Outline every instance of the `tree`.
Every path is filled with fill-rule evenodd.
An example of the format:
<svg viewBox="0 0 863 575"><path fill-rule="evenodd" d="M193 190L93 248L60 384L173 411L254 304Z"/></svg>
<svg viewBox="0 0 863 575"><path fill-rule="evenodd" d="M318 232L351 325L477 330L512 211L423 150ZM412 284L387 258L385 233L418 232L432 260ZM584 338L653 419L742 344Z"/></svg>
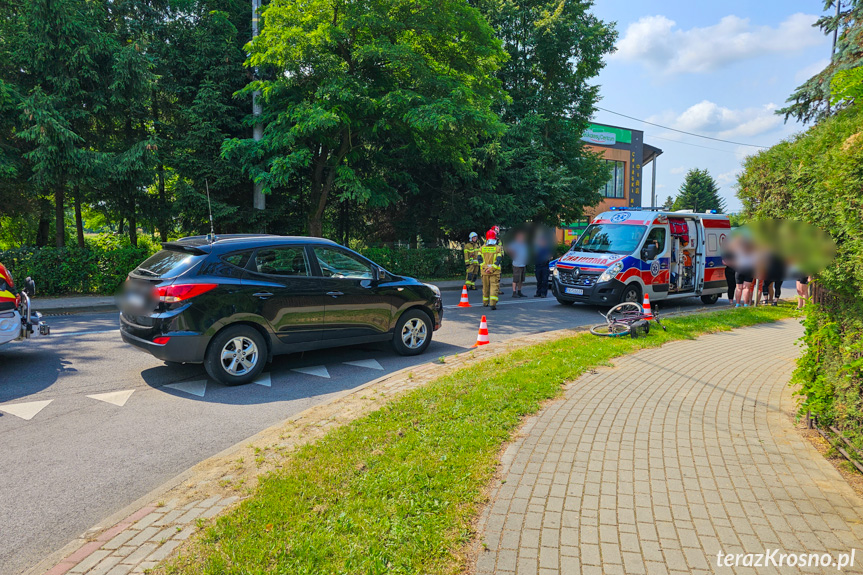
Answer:
<svg viewBox="0 0 863 575"><path fill-rule="evenodd" d="M557 0L484 0L479 4L503 42L509 58L497 74L509 96L501 111L507 130L495 160L500 163L499 186L478 198L473 198L473 214L480 210L512 224L528 220L552 224L575 220L583 214L583 206L597 204L601 199L598 191L608 179L607 165L585 150L581 138L599 98L599 86L590 83L604 66L603 57L612 51L617 35L613 29L590 13L592 0L561 2Z"/></svg>
<svg viewBox="0 0 863 575"><path fill-rule="evenodd" d="M842 80L843 72L863 65L863 0L842 0L842 9L837 16L835 9L837 0L825 0L824 9L827 13L814 24L827 35L836 34L836 45L829 65L799 86L786 101L790 104L776 112L784 116L786 121L790 118L806 123L818 121L831 113L831 86L835 75L840 74L841 91L848 89L847 76ZM837 103L843 101L840 95ZM832 111L836 111L835 104Z"/></svg>
<svg viewBox="0 0 863 575"><path fill-rule="evenodd" d="M672 210L674 205L674 198L671 196L667 196L666 200L662 206L663 209L667 211Z"/></svg>
<svg viewBox="0 0 863 575"><path fill-rule="evenodd" d="M710 210L715 210L721 214L725 208L724 201L719 195L719 188L715 181L706 169L689 169L673 205L673 210L689 209L699 212Z"/></svg>
<svg viewBox="0 0 863 575"><path fill-rule="evenodd" d="M100 4L81 0L35 0L16 4L12 56L15 67L11 80L21 97L18 107L21 117L17 135L30 145L22 157L28 161L31 172L30 181L41 193L54 197L55 243L59 248L65 245L65 223L66 195L68 188L85 179L97 159L83 135L95 121L95 116L105 109L105 77L109 75L111 64L104 37L99 34Z"/></svg>
<svg viewBox="0 0 863 575"><path fill-rule="evenodd" d="M224 156L239 163L269 193L281 189L300 199L305 207L308 234L322 236L324 212L333 199L388 205L414 185L409 163L403 163L390 172L389 155L456 168L471 165L471 147L496 129L497 119L490 106L504 97L493 74L505 57L486 20L465 0L442 0L434 3L409 0L311 0L304 3L276 0L263 9L263 30L251 45L250 67L260 67L264 80L251 83L243 93L262 90L264 131L263 140L235 139L225 143Z"/></svg>

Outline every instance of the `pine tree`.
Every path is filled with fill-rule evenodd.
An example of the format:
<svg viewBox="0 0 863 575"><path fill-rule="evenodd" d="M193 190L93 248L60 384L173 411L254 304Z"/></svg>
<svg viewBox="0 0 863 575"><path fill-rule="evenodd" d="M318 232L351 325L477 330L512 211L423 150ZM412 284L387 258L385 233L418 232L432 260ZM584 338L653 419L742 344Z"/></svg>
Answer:
<svg viewBox="0 0 863 575"><path fill-rule="evenodd" d="M689 209L698 212L704 212L710 210L715 210L721 213L725 208L724 201L719 195L719 188L715 181L706 169L690 169L687 174L673 205L673 210Z"/></svg>
<svg viewBox="0 0 863 575"><path fill-rule="evenodd" d="M837 73L847 72L863 65L863 0L842 0L842 9L837 16L835 10L837 0L825 0L824 5L825 14L814 24L827 35L837 34L836 46L829 65L797 88L787 100L789 105L776 111L784 116L786 121L790 118L806 123L819 120L837 109L834 105L831 109L831 84Z"/></svg>

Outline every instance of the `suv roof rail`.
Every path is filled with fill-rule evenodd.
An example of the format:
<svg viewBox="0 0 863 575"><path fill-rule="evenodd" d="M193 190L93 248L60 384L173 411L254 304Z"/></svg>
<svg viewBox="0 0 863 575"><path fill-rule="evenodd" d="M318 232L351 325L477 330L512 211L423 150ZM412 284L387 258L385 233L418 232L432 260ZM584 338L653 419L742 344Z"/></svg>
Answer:
<svg viewBox="0 0 863 575"><path fill-rule="evenodd" d="M271 237L276 236L276 234L256 233L251 233L247 234L227 234L217 235L214 237L214 241L229 239L242 238L265 237ZM174 241L193 240L208 239L209 235L198 235L196 236L188 236Z"/></svg>

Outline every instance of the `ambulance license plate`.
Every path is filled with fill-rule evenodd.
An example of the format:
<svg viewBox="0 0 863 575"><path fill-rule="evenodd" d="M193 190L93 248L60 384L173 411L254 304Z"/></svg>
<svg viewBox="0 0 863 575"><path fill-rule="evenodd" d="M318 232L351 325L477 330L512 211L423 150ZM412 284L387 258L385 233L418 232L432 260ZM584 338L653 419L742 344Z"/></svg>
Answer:
<svg viewBox="0 0 863 575"><path fill-rule="evenodd" d="M575 295L584 295L584 293L583 289L575 288L565 288L564 291L566 294Z"/></svg>

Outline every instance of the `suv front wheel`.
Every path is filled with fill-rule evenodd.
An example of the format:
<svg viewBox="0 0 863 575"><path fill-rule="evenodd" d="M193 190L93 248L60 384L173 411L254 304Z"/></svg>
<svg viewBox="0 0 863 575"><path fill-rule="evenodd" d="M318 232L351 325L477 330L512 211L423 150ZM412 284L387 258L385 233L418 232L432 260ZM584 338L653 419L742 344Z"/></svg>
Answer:
<svg viewBox="0 0 863 575"><path fill-rule="evenodd" d="M245 325L236 325L228 328L219 333L210 343L204 362L204 367L210 377L226 385L238 385L248 383L257 378L264 369L267 357L266 342L260 333L253 328Z"/></svg>
<svg viewBox="0 0 863 575"><path fill-rule="evenodd" d="M409 310L402 315L396 326L393 341L394 350L401 355L409 356L423 353L431 343L433 327L429 316L420 310Z"/></svg>

